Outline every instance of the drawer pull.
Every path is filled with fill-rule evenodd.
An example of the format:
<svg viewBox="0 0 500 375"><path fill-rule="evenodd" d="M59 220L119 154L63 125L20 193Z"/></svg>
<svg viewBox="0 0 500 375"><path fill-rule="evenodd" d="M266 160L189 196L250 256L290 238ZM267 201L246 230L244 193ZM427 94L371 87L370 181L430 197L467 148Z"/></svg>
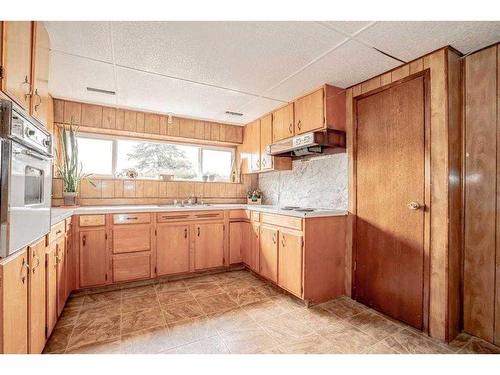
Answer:
<svg viewBox="0 0 500 375"><path fill-rule="evenodd" d="M187 228L185 228L184 231L184 238L187 238Z"/></svg>
<svg viewBox="0 0 500 375"><path fill-rule="evenodd" d="M188 215L177 215L175 216L162 216L162 219L178 219L187 218L190 216Z"/></svg>
<svg viewBox="0 0 500 375"><path fill-rule="evenodd" d="M85 246L86 246L86 238L85 234L82 238L82 245Z"/></svg>
<svg viewBox="0 0 500 375"><path fill-rule="evenodd" d="M56 233L56 235L58 235L62 233L62 230L57 230Z"/></svg>
<svg viewBox="0 0 500 375"><path fill-rule="evenodd" d="M126 217L126 220L138 220L138 217Z"/></svg>
<svg viewBox="0 0 500 375"><path fill-rule="evenodd" d="M197 230L197 235L199 238L200 234L200 228L198 225Z"/></svg>
<svg viewBox="0 0 500 375"><path fill-rule="evenodd" d="M218 214L196 214L196 217L200 218L207 217L217 217L220 215Z"/></svg>

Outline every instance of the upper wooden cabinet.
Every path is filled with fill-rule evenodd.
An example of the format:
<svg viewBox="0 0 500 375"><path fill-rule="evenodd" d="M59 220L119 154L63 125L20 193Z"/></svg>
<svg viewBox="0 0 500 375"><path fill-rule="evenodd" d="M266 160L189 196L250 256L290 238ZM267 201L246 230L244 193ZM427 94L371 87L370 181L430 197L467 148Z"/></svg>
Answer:
<svg viewBox="0 0 500 375"><path fill-rule="evenodd" d="M295 134L294 129L294 103L291 103L273 112L273 131L272 142L277 142L277 141L291 137Z"/></svg>
<svg viewBox="0 0 500 375"><path fill-rule="evenodd" d="M2 80L2 90L28 112L30 108L30 95L32 91L32 51L33 21L3 21L3 42L2 65L3 69Z"/></svg>
<svg viewBox="0 0 500 375"><path fill-rule="evenodd" d="M272 117L271 113L260 120L260 171L273 170L273 162L274 158L266 153L266 146L272 143L273 128Z"/></svg>
<svg viewBox="0 0 500 375"><path fill-rule="evenodd" d="M34 117L44 124L47 124L47 120L49 107L48 79L49 71L49 36L42 22L36 22L35 25L34 41L33 56L34 61L33 68L33 87L31 105L31 112Z"/></svg>

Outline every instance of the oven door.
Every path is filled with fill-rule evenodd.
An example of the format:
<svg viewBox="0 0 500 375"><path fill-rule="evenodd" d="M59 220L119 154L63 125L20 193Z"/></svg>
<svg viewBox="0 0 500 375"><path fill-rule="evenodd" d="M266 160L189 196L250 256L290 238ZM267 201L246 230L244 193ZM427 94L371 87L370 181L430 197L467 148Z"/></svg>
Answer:
<svg viewBox="0 0 500 375"><path fill-rule="evenodd" d="M8 208L6 220L8 225L6 236L7 245L5 249L8 255L19 250L48 233L50 229L50 220L52 177L52 159L10 140L2 143L8 150L2 150L2 157L8 155L10 160L10 167L7 172L8 178L8 188L7 197ZM2 197L2 206L4 206L4 197ZM3 170L6 163L2 163ZM5 186L1 186L3 191Z"/></svg>

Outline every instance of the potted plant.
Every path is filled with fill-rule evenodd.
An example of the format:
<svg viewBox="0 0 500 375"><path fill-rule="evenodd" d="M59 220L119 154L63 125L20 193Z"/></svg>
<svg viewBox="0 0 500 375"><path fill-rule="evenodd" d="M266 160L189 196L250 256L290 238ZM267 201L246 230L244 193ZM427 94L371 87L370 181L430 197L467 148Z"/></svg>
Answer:
<svg viewBox="0 0 500 375"><path fill-rule="evenodd" d="M247 197L247 204L251 204L258 205L262 204L262 193L260 190L256 189L257 190L249 191L248 190Z"/></svg>
<svg viewBox="0 0 500 375"><path fill-rule="evenodd" d="M61 145L61 150L60 154L56 149L56 156L58 160L57 169L58 175L63 179L63 191L64 205L73 206L77 204L77 197L81 181L86 180L95 187L95 183L89 179L90 175L82 173L83 166L78 159L78 145L75 131L71 122L68 131L64 126L60 128L59 132Z"/></svg>

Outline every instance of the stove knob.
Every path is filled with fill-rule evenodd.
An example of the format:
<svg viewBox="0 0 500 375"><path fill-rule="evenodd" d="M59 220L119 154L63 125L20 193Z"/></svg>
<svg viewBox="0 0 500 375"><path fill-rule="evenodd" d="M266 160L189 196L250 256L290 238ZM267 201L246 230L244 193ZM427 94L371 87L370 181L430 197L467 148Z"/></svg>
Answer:
<svg viewBox="0 0 500 375"><path fill-rule="evenodd" d="M27 131L27 135L29 136L33 136L35 135L35 131L31 129L28 129Z"/></svg>
<svg viewBox="0 0 500 375"><path fill-rule="evenodd" d="M51 145L51 141L48 139L44 139L43 141L43 145L46 147L50 147Z"/></svg>

